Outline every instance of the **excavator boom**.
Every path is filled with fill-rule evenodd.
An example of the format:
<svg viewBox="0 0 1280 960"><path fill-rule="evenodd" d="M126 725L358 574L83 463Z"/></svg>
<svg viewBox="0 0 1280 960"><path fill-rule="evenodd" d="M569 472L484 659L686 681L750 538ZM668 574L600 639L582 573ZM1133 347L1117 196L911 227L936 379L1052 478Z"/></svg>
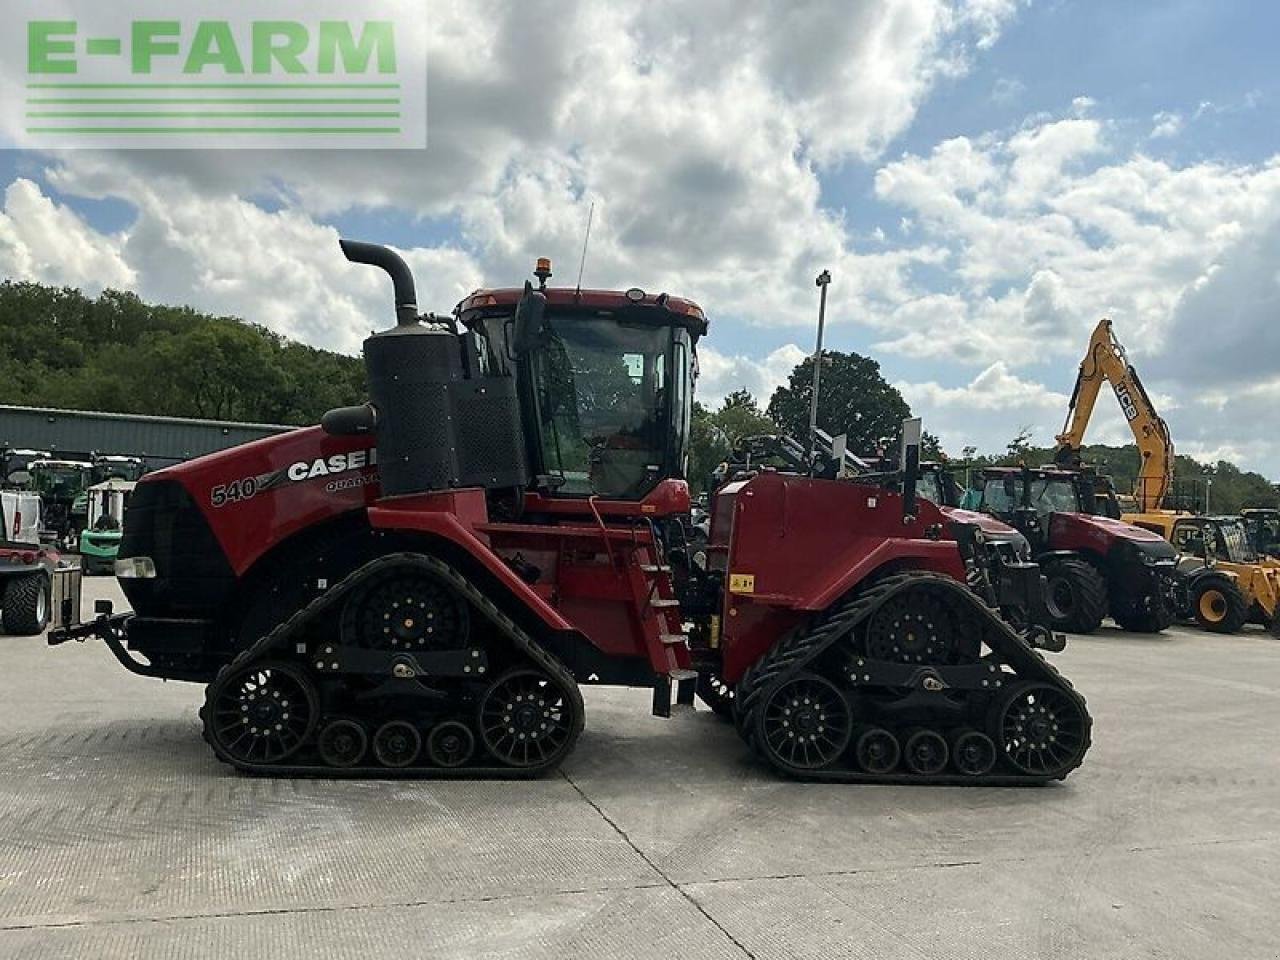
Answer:
<svg viewBox="0 0 1280 960"><path fill-rule="evenodd" d="M1079 467L1083 440L1094 409L1101 384L1104 380L1110 383L1137 443L1141 457L1141 466L1135 482L1134 494L1138 511L1145 513L1159 510L1165 496L1172 487L1174 451L1168 426L1156 411L1135 369L1127 360L1125 350L1116 338L1110 320L1103 318L1094 330L1076 380L1063 433L1056 437L1055 462L1062 466Z"/></svg>

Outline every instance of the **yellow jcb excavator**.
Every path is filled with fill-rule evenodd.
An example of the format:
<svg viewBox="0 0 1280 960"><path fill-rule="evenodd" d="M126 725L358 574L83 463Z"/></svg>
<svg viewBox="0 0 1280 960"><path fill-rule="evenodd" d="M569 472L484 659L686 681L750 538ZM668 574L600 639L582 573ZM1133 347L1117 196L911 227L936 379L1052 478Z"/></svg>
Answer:
<svg viewBox="0 0 1280 960"><path fill-rule="evenodd" d="M1180 550L1177 586L1177 614L1214 632L1237 632L1248 619L1274 628L1280 625L1276 615L1280 600L1280 567L1263 561L1249 546L1238 517L1202 517L1163 508L1173 484L1174 448L1167 423L1159 416L1143 384L1114 333L1110 319L1102 319L1093 332L1074 387L1063 432L1056 439L1055 461L1063 467L1080 468L1083 441L1103 380L1111 384L1142 457L1133 492L1133 512L1124 514L1121 519L1160 534Z"/></svg>

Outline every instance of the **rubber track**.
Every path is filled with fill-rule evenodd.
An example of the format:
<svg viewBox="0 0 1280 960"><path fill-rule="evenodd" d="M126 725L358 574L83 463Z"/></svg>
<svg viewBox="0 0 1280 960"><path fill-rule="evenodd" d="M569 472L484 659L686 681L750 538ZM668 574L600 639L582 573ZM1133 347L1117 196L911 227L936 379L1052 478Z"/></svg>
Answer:
<svg viewBox="0 0 1280 960"><path fill-rule="evenodd" d="M744 674L736 689L735 720L739 732L756 753L763 753L754 742L755 716L766 693L773 685L794 675L865 620L894 594L923 583L944 591L967 606L988 624L983 639L999 659L1013 667L1018 680L1050 683L1077 701L1085 718L1084 743L1076 764L1053 778L1001 773L977 777L949 773L927 776L905 773L874 775L852 770L795 771L774 764L775 769L794 779L834 782L906 783L946 785L1027 786L1064 778L1081 763L1091 744L1091 721L1083 699L1067 679L1033 649L1001 618L965 586L948 577L933 573L911 572L887 577L873 584L847 602L819 616L809 628L792 631Z"/></svg>
<svg viewBox="0 0 1280 960"><path fill-rule="evenodd" d="M400 553L383 556L360 567L256 641L220 669L213 682L206 687L205 701L199 712L203 735L220 760L244 772L281 776L455 778L499 777L509 779L526 779L549 771L572 751L585 723L585 707L576 680L557 658L546 651L467 579L435 557L413 553ZM286 650L292 663L297 658L287 646L308 624L330 612L358 586L387 569L406 567L425 571L449 583L507 637L516 648L561 685L575 714L568 748L550 762L529 767L486 766L389 768L380 765L334 768L319 762L313 765L245 763L225 755L217 745L208 728L213 711L212 692L227 676L256 660L266 660L276 651ZM479 732L475 730L477 754L485 750ZM311 736L315 738L326 718L322 715Z"/></svg>

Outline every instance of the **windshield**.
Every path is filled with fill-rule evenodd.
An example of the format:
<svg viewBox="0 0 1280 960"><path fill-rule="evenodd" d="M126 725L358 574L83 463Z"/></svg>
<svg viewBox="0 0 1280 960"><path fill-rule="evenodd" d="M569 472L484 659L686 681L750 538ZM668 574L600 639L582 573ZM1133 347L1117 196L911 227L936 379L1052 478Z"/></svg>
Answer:
<svg viewBox="0 0 1280 960"><path fill-rule="evenodd" d="M1079 512L1079 503L1075 486L1069 479L1040 477L1030 480L1028 505L1042 516L1057 512ZM1009 514L1020 507L1022 484L1019 479L1009 483L1010 477L997 476L986 478L982 496L982 509L995 514Z"/></svg>
<svg viewBox="0 0 1280 960"><path fill-rule="evenodd" d="M670 372L673 338L672 327L624 325L615 320L549 316L545 321L545 340L536 353L534 362L540 422L540 451L546 472L564 477L559 494L596 495L624 499L642 498L663 476L682 473L683 463L668 463L668 452L684 448L678 437L688 422L683 414L671 417ZM682 343L683 350L673 352L681 369L678 403L687 407L688 350Z"/></svg>
<svg viewBox="0 0 1280 960"><path fill-rule="evenodd" d="M1243 563L1255 562L1257 558L1245 532L1243 525L1238 523L1224 523L1219 525L1218 532L1218 548L1219 556L1230 562Z"/></svg>
<svg viewBox="0 0 1280 960"><path fill-rule="evenodd" d="M32 471L34 488L41 494L57 497L73 497L81 492L85 486L86 477L84 471L71 468L39 467Z"/></svg>
<svg viewBox="0 0 1280 960"><path fill-rule="evenodd" d="M1054 512L1080 512L1075 487L1069 480L1044 478L1031 481L1030 489L1030 505L1039 513L1046 514Z"/></svg>
<svg viewBox="0 0 1280 960"><path fill-rule="evenodd" d="M919 476L917 484L917 495L939 506L946 505L940 481L940 475L935 472L925 472Z"/></svg>

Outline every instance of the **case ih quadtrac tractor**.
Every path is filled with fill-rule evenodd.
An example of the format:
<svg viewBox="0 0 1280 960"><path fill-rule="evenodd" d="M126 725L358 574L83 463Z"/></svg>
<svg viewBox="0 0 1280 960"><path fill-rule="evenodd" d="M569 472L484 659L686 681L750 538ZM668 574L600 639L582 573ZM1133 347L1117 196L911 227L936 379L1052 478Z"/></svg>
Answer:
<svg viewBox="0 0 1280 960"><path fill-rule="evenodd" d="M205 683L204 734L218 757L244 771L284 774L528 775L553 768L572 750L585 721L580 684L652 687L656 714L669 714L673 681L691 699L695 663L733 688L736 726L761 757L784 773L817 779L1030 784L1064 777L1082 761L1092 725L1083 700L987 602L965 586L965 557L935 505L916 499L909 475L900 492L858 482L768 473L726 485L715 495L707 570L683 561L681 518L690 512L685 470L696 343L708 326L696 304L663 294L546 289L550 262L539 262L540 288L477 291L448 318L419 317L411 274L397 255L378 246L343 242L347 258L386 269L394 281L398 324L364 342L371 403L326 414L323 425L269 438L150 474L137 483L116 568L134 611L58 632L50 643L96 635L135 673ZM1003 585L1039 590L1037 567L999 570Z"/></svg>
<svg viewBox="0 0 1280 960"><path fill-rule="evenodd" d="M1108 614L1125 630L1156 633L1172 623L1176 552L1162 536L1123 521L1109 481L1085 469L995 468L985 469L981 509L1020 529L1026 536L1047 580L1045 603L1054 628L1075 633L1092 633Z"/></svg>

